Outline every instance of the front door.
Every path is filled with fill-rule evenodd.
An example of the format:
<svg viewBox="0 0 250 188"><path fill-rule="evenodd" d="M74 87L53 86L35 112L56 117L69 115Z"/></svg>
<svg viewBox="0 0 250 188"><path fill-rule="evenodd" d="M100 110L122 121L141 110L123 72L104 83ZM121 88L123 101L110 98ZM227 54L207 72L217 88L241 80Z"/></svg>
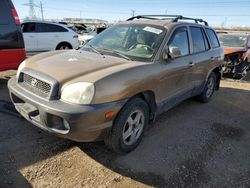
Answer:
<svg viewBox="0 0 250 188"><path fill-rule="evenodd" d="M164 108L169 108L179 102L186 98L190 97L194 87L190 78L190 75L192 75L193 69L193 63L192 59L190 55L190 47L189 36L187 27L180 27L175 30L170 38L169 42L167 43L166 48L170 49L174 49L179 52L178 56L173 57L169 57L166 61L160 64L162 72L159 83L160 83L160 89L161 97L160 95L161 102L164 106Z"/></svg>

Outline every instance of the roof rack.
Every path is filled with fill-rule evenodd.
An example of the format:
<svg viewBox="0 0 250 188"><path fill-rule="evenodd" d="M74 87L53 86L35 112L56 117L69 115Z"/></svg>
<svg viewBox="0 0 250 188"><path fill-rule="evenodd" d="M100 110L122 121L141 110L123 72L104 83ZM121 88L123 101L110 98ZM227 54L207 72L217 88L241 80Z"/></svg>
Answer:
<svg viewBox="0 0 250 188"><path fill-rule="evenodd" d="M185 16L179 15L139 15L132 17L126 20L129 21L136 19L143 19L160 20L170 20L172 22L178 22L180 20L192 20L196 22L194 23L204 23L207 27L208 25L209 24L205 21L201 19L195 18L183 17Z"/></svg>

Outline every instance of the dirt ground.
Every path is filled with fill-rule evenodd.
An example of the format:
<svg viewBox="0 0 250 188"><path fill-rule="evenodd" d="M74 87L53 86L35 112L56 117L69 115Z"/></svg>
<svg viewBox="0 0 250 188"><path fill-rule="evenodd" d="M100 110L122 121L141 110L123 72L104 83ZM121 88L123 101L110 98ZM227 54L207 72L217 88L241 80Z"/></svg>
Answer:
<svg viewBox="0 0 250 188"><path fill-rule="evenodd" d="M166 187L250 187L250 81L241 82L223 79L220 91L215 93L212 101L207 104L202 104L190 99L180 104L173 109L163 114L152 126L147 132L142 142L136 150L124 156L119 156L107 150L102 142L94 143L77 143L55 137L40 130L23 119L0 112L0 188L18 187L145 187L149 186ZM9 100L6 79L0 78L0 100ZM14 72L8 72L1 75L2 77L14 74Z"/></svg>

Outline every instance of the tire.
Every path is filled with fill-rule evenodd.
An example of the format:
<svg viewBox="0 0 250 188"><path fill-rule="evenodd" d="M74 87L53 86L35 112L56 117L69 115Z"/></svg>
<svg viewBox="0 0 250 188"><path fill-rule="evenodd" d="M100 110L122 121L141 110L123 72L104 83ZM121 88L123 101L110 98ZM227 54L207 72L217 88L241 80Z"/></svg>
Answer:
<svg viewBox="0 0 250 188"><path fill-rule="evenodd" d="M72 46L68 43L65 42L58 44L56 48L56 50L65 50L72 49Z"/></svg>
<svg viewBox="0 0 250 188"><path fill-rule="evenodd" d="M127 153L131 151L136 148L141 141L142 139L145 128L148 126L149 116L149 108L146 102L140 98L134 98L128 102L122 109L118 114L113 124L112 130L111 131L108 137L104 140L107 147L108 147L113 151L119 154L122 154Z"/></svg>
<svg viewBox="0 0 250 188"><path fill-rule="evenodd" d="M205 103L209 102L210 101L215 90L216 84L216 76L214 72L212 72L209 77L203 90L201 94L197 96L197 98L200 102Z"/></svg>

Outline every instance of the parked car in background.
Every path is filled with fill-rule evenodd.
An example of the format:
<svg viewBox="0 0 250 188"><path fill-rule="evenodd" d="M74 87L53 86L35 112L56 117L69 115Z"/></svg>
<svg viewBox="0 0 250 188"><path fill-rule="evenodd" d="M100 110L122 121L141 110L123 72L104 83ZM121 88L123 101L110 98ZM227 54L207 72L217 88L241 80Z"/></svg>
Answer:
<svg viewBox="0 0 250 188"><path fill-rule="evenodd" d="M227 76L235 78L244 78L247 74L248 69L249 71L250 65L250 34L234 33L222 33L218 35L221 44L224 48L225 57L224 76Z"/></svg>
<svg viewBox="0 0 250 188"><path fill-rule="evenodd" d="M25 58L26 57L24 45L23 36L21 31L20 22L18 15L14 6L11 1L12 0L0 0L0 70L12 69L16 69L19 65Z"/></svg>
<svg viewBox="0 0 250 188"><path fill-rule="evenodd" d="M22 23L22 30L25 44L26 52L31 53L41 52L53 50L78 49L79 45L78 34L68 27L67 25L49 22L39 21L26 21Z"/></svg>
<svg viewBox="0 0 250 188"><path fill-rule="evenodd" d="M8 85L13 103L18 111L29 121L40 128L56 135L77 141L90 141L103 140L113 150L119 153L125 153L134 149L142 139L143 133L149 122L155 120L158 115L168 110L185 99L195 96L202 102L206 103L210 100L215 90L219 89L221 74L221 66L224 60L224 54L214 30L208 26L207 22L200 19L186 18L182 16L154 16L137 16L111 27L99 34L79 50L50 52L37 55L28 59L21 64L18 70L17 76L9 80ZM183 20L193 20L197 23L182 22Z"/></svg>
<svg viewBox="0 0 250 188"><path fill-rule="evenodd" d="M102 32L106 29L107 29L107 25L105 24L101 24L97 26L95 26L95 28L93 30L88 33L83 33L79 35L79 40L81 45L83 45L90 41L93 38L98 34Z"/></svg>
<svg viewBox="0 0 250 188"><path fill-rule="evenodd" d="M83 45L87 43L88 42L97 35L97 32L96 31L92 31L89 33L87 33L79 35L79 40L81 45Z"/></svg>
<svg viewBox="0 0 250 188"><path fill-rule="evenodd" d="M93 29L89 27L84 24L72 24L68 25L68 27L76 32L76 33L81 34L90 33Z"/></svg>

